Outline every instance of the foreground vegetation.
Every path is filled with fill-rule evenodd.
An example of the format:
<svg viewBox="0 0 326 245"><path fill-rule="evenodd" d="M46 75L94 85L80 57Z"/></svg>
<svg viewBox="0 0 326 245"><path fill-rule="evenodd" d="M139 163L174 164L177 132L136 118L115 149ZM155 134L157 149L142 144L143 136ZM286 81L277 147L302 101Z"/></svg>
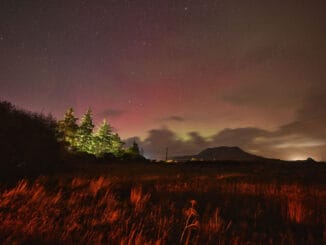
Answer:
<svg viewBox="0 0 326 245"><path fill-rule="evenodd" d="M72 173L63 173L57 176L45 176L34 179L23 179L16 183L2 184L0 194L0 244L25 243L31 244L44 243L133 244L322 244L326 242L326 208L325 169L324 165L304 166L297 165L267 166L254 164L248 165L227 163L199 165L169 165L149 163L119 164L82 165Z"/></svg>

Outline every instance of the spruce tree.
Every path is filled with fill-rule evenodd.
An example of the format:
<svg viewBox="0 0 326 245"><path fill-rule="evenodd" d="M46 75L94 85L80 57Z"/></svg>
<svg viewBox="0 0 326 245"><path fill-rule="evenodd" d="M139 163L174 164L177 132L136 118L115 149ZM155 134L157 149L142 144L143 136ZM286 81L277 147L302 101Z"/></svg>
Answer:
<svg viewBox="0 0 326 245"><path fill-rule="evenodd" d="M122 149L122 148L124 144L118 134L117 133L112 135L112 153L116 156L121 156L123 150Z"/></svg>
<svg viewBox="0 0 326 245"><path fill-rule="evenodd" d="M109 125L105 119L104 118L103 122L98 129L94 137L94 151L95 155L100 156L106 153L114 153L113 151L112 142L114 137L113 135L111 126Z"/></svg>
<svg viewBox="0 0 326 245"><path fill-rule="evenodd" d="M64 116L64 119L59 121L57 126L58 134L59 141L64 142L68 147L68 149L72 149L75 146L76 142L76 135L78 128L77 122L78 118L74 116L74 112L73 108L69 108L66 112Z"/></svg>
<svg viewBox="0 0 326 245"><path fill-rule="evenodd" d="M88 110L84 116L82 117L80 125L77 131L77 141L76 145L78 150L82 152L86 152L92 154L94 154L94 146L93 135L92 135L94 127L91 109L88 109Z"/></svg>

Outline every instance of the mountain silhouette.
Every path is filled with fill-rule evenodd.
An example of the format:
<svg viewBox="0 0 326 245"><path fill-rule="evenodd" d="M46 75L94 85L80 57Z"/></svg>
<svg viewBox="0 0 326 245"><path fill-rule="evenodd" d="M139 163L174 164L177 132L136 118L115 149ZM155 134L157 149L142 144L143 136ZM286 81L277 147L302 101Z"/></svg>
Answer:
<svg viewBox="0 0 326 245"><path fill-rule="evenodd" d="M208 148L195 155L179 156L173 158L173 160L180 161L188 161L192 160L207 161L254 161L261 160L265 159L265 158L248 153L242 150L241 148L237 147L232 147L222 146L220 147Z"/></svg>

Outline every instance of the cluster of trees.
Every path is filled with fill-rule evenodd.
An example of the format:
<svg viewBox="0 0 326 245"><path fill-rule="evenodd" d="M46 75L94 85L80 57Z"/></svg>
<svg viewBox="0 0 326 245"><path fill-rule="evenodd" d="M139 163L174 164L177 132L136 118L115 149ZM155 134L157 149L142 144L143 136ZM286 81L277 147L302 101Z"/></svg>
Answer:
<svg viewBox="0 0 326 245"><path fill-rule="evenodd" d="M116 157L121 157L126 154L137 156L141 154L140 153L138 146L135 142L132 147L125 149L123 147L124 144L121 140L118 134L113 132L111 125L104 119L102 123L97 130L94 130L94 125L92 115L92 113L90 109L85 113L78 124L78 119L79 118L75 117L73 108L69 108L65 114L64 118L58 122L58 140L64 144L69 151L74 152L84 152L95 155L98 157L102 157L108 154L112 154Z"/></svg>

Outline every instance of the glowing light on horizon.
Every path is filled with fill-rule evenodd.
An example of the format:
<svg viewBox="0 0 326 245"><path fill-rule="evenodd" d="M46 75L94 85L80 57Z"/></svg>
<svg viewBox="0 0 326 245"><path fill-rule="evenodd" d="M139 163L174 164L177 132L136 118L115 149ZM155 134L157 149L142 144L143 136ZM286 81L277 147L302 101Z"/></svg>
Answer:
<svg viewBox="0 0 326 245"><path fill-rule="evenodd" d="M322 146L326 144L326 142L323 140L314 140L314 141L296 142L288 142L279 144L274 147L278 148L296 148L313 147Z"/></svg>
<svg viewBox="0 0 326 245"><path fill-rule="evenodd" d="M288 160L293 161L307 160L306 159L310 156L302 155L292 155L288 157Z"/></svg>

